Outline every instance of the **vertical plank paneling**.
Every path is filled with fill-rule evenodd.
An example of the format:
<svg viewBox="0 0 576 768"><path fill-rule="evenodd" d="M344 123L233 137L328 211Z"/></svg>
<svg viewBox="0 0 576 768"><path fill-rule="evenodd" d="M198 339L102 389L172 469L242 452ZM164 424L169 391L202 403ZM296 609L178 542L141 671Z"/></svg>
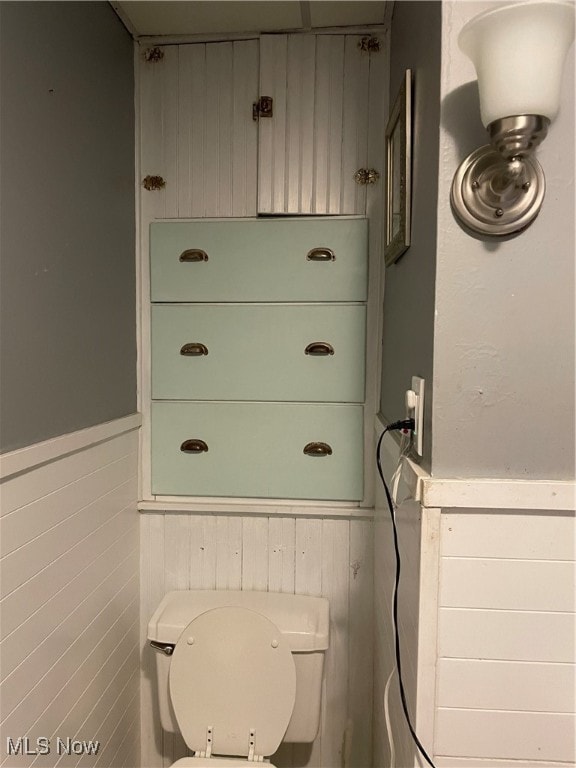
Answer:
<svg viewBox="0 0 576 768"><path fill-rule="evenodd" d="M232 147L232 216L255 216L257 208L257 155L258 123L252 119L252 103L258 99L258 67L259 59L258 52L259 44L257 40L233 42L233 78Z"/></svg>
<svg viewBox="0 0 576 768"><path fill-rule="evenodd" d="M325 689L322 710L322 764L328 766L338 766L344 764L343 750L350 727L348 720L348 687L349 579L350 571L349 548L349 530L350 524L348 520L327 520L322 522L322 556L321 560L322 582L322 594L330 600L330 646L326 656Z"/></svg>
<svg viewBox="0 0 576 768"><path fill-rule="evenodd" d="M194 86L195 82L202 81L204 73L204 60L205 46L201 45L181 46L179 57L178 137L179 155L179 200L178 217L192 217L194 208L193 195L198 193L202 196L203 189L202 185L192 185L193 169L193 163L202 150L194 141L197 136L194 129L202 119L204 93L196 93ZM202 204L196 208L203 209Z"/></svg>
<svg viewBox="0 0 576 768"><path fill-rule="evenodd" d="M352 732L349 731L346 745L345 764L351 768L364 768L372 764L372 718L368 715L372 712L373 654L373 605L374 559L373 524L369 521L358 521L350 521L349 641L348 645L349 665L348 695L349 709L349 719L353 724Z"/></svg>
<svg viewBox="0 0 576 768"><path fill-rule="evenodd" d="M189 217L204 216L206 211L205 164L205 117L208 106L207 101L206 74L206 45L181 46L182 69L181 74L186 87L181 89L181 101L180 105L182 120L180 128L181 155L188 158L188 175L184 177L185 188L181 190L182 202L179 215Z"/></svg>
<svg viewBox="0 0 576 768"><path fill-rule="evenodd" d="M286 105L287 101L286 76L288 57L288 35L263 35L260 39L260 95L272 96L274 100L274 118L259 120L258 157L258 213L286 212L285 195L286 122Z"/></svg>
<svg viewBox="0 0 576 768"><path fill-rule="evenodd" d="M189 589L190 535L189 519L187 515L172 515L164 517L164 591ZM188 748L180 734L163 733L164 749L164 765L171 765L177 760L188 755Z"/></svg>
<svg viewBox="0 0 576 768"><path fill-rule="evenodd" d="M341 213L360 213L365 211L366 187L355 184L354 175L360 167L366 167L367 157L368 93L370 55L358 49L359 37L347 35L345 43L342 156L341 163L342 170L341 191Z"/></svg>
<svg viewBox="0 0 576 768"><path fill-rule="evenodd" d="M216 545L217 549L216 562L216 589L240 590L242 586L242 517L220 516L216 520Z"/></svg>
<svg viewBox="0 0 576 768"><path fill-rule="evenodd" d="M204 217L254 216L256 212L257 124L252 120L251 107L257 96L258 74L258 42L254 40L232 42L175 46L179 52L178 71L172 76L177 84L177 158L178 162L177 213L172 214L183 218Z"/></svg>
<svg viewBox="0 0 576 768"><path fill-rule="evenodd" d="M204 116L204 154L202 159L203 165L203 181L205 196L205 209L203 215L209 217L214 217L218 215L220 197L222 193L220 189L220 175L222 170L220 160L221 153L226 153L226 147L220 145L220 138L222 130L222 118L220 108L220 91L221 63L224 50L231 43L218 43L206 46L206 73L205 86L206 92Z"/></svg>
<svg viewBox="0 0 576 768"><path fill-rule="evenodd" d="M142 595L142 632L145 639L147 621L167 589L178 588L255 589L324 596L330 600L331 624L330 650L327 655L324 688L324 704L319 735L313 744L283 744L272 761L281 768L332 768L348 760L347 765L365 768L369 765L369 730L371 690L371 560L372 522L359 520L282 517L250 517L148 513L142 516L142 578L145 583ZM157 732L158 717L155 694L153 658L145 657L142 693L143 765L155 768L186 755L186 747L180 736Z"/></svg>
<svg viewBox="0 0 576 768"><path fill-rule="evenodd" d="M242 589L264 591L268 590L268 518L262 517L248 517L243 519L243 547L242 570Z"/></svg>
<svg viewBox="0 0 576 768"><path fill-rule="evenodd" d="M165 516L164 535L164 556L165 570L164 583L165 591L189 589L190 535L189 517L185 515L171 515Z"/></svg>
<svg viewBox="0 0 576 768"><path fill-rule="evenodd" d="M344 50L344 35L322 35L317 37L316 61L315 116L313 213L338 213L340 209L341 158L342 144L342 114Z"/></svg>
<svg viewBox="0 0 576 768"><path fill-rule="evenodd" d="M322 596L322 520L296 518L295 535L296 548L295 561L295 594ZM324 766L322 749L324 740L324 723L322 714L322 721L319 734L312 745L293 744L293 757L295 766ZM326 694L326 674L325 672L323 687L323 710Z"/></svg>
<svg viewBox="0 0 576 768"><path fill-rule="evenodd" d="M147 232L148 224L152 219L177 216L178 168L177 156L178 146L177 142L178 120L177 106L178 82L178 63L179 51L177 46L167 46L162 49L164 56L159 62L146 62L142 60L140 69L141 105L141 172L142 178L148 175L161 175L166 181L166 185L163 189L155 191L143 191L141 197L143 229ZM142 245L147 248L147 235Z"/></svg>
<svg viewBox="0 0 576 768"><path fill-rule="evenodd" d="M312 190L314 159L314 124L315 60L316 36L290 35L288 41L288 64L287 81L288 85L287 104L287 168L286 172L288 180L287 201L289 212L312 213Z"/></svg>
<svg viewBox="0 0 576 768"><path fill-rule="evenodd" d="M176 46L169 46L164 48L166 64L170 65L161 91L162 101L161 109L162 117L162 140L166 185L164 189L164 218L178 217L179 177L178 108L179 94L178 84L179 78L179 57L180 49Z"/></svg>
<svg viewBox="0 0 576 768"><path fill-rule="evenodd" d="M218 49L217 72L217 91L213 96L214 106L218 113L218 133L216 137L218 145L218 170L217 174L218 194L216 211L215 216L233 216L232 191L232 175L233 161L232 157L233 137L233 98L232 87L234 82L233 77L233 43L223 43L209 46L210 51Z"/></svg>
<svg viewBox="0 0 576 768"><path fill-rule="evenodd" d="M294 566L295 550L295 518L271 517L269 521L269 541L268 545L269 565L269 591L295 593L295 570Z"/></svg>
<svg viewBox="0 0 576 768"><path fill-rule="evenodd" d="M258 209L260 213L278 213L359 214L365 211L366 189L354 183L354 172L367 163L369 73L370 55L358 49L359 36L349 35L319 36L294 34L285 36L262 36L261 41L261 93L274 98L274 118L259 120L259 177Z"/></svg>
<svg viewBox="0 0 576 768"><path fill-rule="evenodd" d="M322 520L297 518L295 526L296 540L295 571L295 594L322 596L322 572L320 567L322 560Z"/></svg>
<svg viewBox="0 0 576 768"><path fill-rule="evenodd" d="M216 558L217 554L216 537L216 517L208 515L191 515L190 522L190 589L214 589L216 585Z"/></svg>

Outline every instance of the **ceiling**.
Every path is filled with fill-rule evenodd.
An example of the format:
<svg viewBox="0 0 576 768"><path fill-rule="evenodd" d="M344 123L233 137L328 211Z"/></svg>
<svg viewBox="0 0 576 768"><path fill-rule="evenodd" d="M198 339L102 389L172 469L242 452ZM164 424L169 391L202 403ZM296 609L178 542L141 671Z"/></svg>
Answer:
<svg viewBox="0 0 576 768"><path fill-rule="evenodd" d="M177 0L128 0L110 3L134 37L176 35L202 35L267 32L289 30L306 30L329 27L380 25L385 23L386 6L391 2L356 0L314 0L301 2L297 0Z"/></svg>

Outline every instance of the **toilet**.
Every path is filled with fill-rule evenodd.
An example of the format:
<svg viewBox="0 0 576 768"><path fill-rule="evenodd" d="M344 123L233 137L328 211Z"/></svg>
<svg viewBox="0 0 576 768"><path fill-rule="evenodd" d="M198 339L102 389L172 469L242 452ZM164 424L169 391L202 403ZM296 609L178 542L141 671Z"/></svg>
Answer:
<svg viewBox="0 0 576 768"><path fill-rule="evenodd" d="M264 592L209 590L186 590L167 593L151 618L148 627L148 639L155 652L160 718L163 729L169 732L179 732L194 756L178 760L173 766L196 768L246 768L268 762L283 741L306 743L314 740L319 728L324 655L328 645L329 619L328 601L324 598Z"/></svg>

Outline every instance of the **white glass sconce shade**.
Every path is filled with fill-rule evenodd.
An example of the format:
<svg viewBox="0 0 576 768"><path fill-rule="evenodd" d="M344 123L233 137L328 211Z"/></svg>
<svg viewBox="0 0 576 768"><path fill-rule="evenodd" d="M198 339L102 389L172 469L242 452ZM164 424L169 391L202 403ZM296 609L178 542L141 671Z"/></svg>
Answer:
<svg viewBox="0 0 576 768"><path fill-rule="evenodd" d="M477 72L482 122L489 132L491 144L478 149L462 162L455 175L451 193L452 208L459 219L471 232L493 236L502 236L518 233L527 227L537 215L544 199L545 185L544 173L533 152L546 136L548 128L559 112L563 69L567 54L574 38L575 0L541 0L525 2L517 2L490 10L474 18L463 27L458 39L461 50L472 60Z"/></svg>
<svg viewBox="0 0 576 768"><path fill-rule="evenodd" d="M485 126L500 118L516 115L542 115L554 121L559 108L562 75L565 59L574 37L574 2L522 2L488 11L473 19L464 26L458 38L459 47L473 62L477 72L482 120Z"/></svg>

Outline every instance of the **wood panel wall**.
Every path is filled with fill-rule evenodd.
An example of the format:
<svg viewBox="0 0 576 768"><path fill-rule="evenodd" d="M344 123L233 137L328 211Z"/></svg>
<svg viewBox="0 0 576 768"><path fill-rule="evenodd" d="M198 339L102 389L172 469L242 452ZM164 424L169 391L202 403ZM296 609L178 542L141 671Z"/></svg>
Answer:
<svg viewBox="0 0 576 768"><path fill-rule="evenodd" d="M474 510L458 512L448 510L442 515L441 568L437 681L436 753L448 765L476 765L480 760L488 768L518 764L546 766L572 763L576 750L575 663L576 659L575 516L541 512L491 511Z"/></svg>
<svg viewBox="0 0 576 768"><path fill-rule="evenodd" d="M58 756L54 750L57 737L99 741L101 745L96 756L82 758L82 766L139 766L139 657L138 650L139 580L138 566L139 526L137 504L138 431L132 431L52 459L7 478L1 485L1 645L2 675L0 687L2 722L0 727L1 763L5 768L76 765L79 756ZM52 749L49 755L7 755L7 737L16 738L27 735L34 750L36 737L50 737Z"/></svg>
<svg viewBox="0 0 576 768"><path fill-rule="evenodd" d="M273 760L280 768L301 766L367 768L371 763L372 643L372 521L363 519L272 517L146 513L142 515L142 620L142 722L143 744L142 765L149 768L171 765L173 761L187 754L185 745L180 737L162 732L155 703L154 654L146 642L147 622L165 593L174 589L236 589L274 591L327 597L330 602L330 647L326 657L322 715L319 735L313 745L283 745Z"/></svg>

